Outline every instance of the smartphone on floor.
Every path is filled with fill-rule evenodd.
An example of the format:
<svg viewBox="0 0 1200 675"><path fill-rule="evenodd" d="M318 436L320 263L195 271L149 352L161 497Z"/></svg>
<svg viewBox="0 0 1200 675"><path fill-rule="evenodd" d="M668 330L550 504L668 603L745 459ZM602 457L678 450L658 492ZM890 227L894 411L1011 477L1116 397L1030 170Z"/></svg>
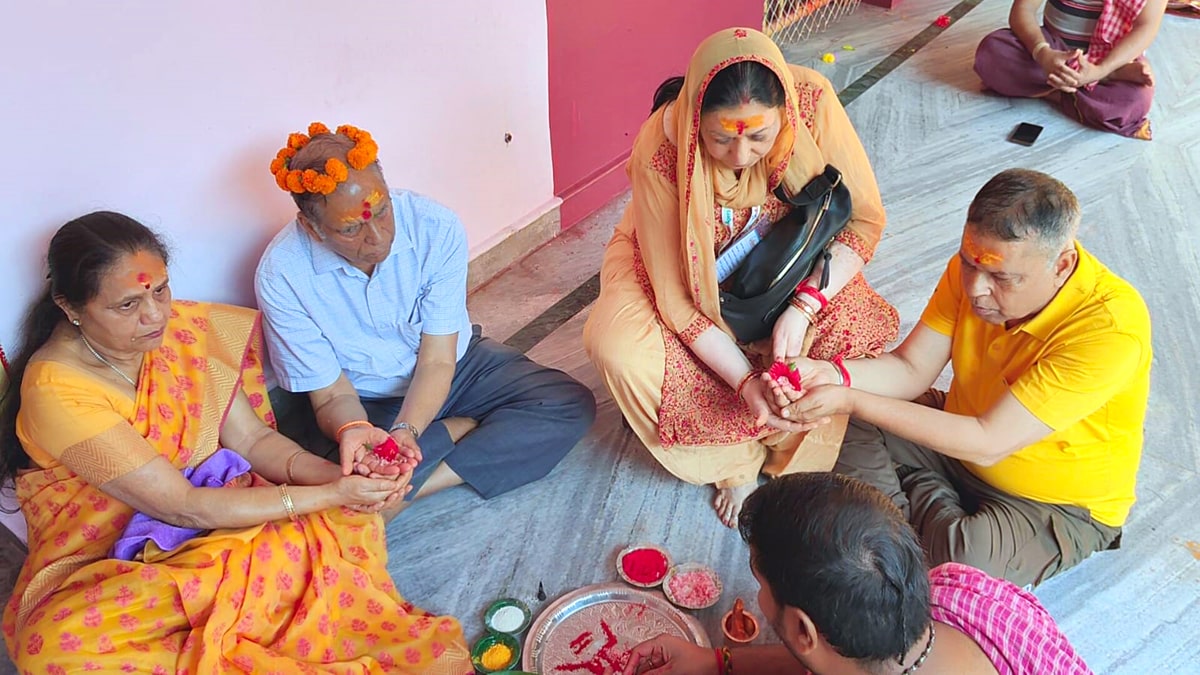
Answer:
<svg viewBox="0 0 1200 675"><path fill-rule="evenodd" d="M1041 126L1029 123L1021 123L1013 130L1008 139L1011 142L1026 146L1032 146L1044 128Z"/></svg>

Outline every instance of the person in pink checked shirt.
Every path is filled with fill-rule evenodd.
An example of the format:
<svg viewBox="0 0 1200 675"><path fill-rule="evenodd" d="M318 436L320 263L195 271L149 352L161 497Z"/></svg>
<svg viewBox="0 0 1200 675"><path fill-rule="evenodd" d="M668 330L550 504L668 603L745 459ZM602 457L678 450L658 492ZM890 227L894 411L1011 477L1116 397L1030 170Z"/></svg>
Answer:
<svg viewBox="0 0 1200 675"><path fill-rule="evenodd" d="M1079 675L1092 673L1035 597L1017 586L961 564L947 563L928 571L917 535L894 504L879 490L853 478L837 474L803 473L776 478L758 489L746 500L738 526L751 551L751 568L760 585L758 605L782 644L712 650L664 635L635 646L622 675L844 674L852 675Z"/></svg>

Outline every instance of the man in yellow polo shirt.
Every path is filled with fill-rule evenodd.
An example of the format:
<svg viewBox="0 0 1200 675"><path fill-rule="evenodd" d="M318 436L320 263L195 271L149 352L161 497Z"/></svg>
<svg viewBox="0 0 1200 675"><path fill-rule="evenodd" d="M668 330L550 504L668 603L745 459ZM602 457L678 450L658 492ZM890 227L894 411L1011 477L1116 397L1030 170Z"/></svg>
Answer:
<svg viewBox="0 0 1200 675"><path fill-rule="evenodd" d="M979 191L970 207L958 254L951 259L917 326L898 348L878 358L839 363L804 360L798 364L807 392L776 389L777 404L791 403L789 417L810 423L841 412L852 416L836 471L864 479L892 497L921 534L932 565L955 560L1023 585L1035 585L1099 550L1118 547L1121 528L1135 499L1134 487L1141 454L1152 352L1149 312L1136 289L1102 265L1075 240L1081 213L1075 196L1060 182L1042 173L1014 168L998 174ZM949 361L953 377L948 393L928 391Z"/></svg>

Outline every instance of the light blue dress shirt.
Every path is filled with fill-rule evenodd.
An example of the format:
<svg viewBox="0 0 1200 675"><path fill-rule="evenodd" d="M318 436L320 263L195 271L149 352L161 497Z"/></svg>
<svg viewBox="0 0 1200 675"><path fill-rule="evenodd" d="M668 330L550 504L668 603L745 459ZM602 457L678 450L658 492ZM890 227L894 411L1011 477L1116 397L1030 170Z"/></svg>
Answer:
<svg viewBox="0 0 1200 675"><path fill-rule="evenodd" d="M310 392L333 384L344 371L360 395L371 399L404 396L414 371L422 333L433 335L458 334L457 359L464 357L473 331L465 303L468 254L464 228L458 217L446 207L415 193L394 189L390 193L395 221L395 237L391 251L370 277L308 234L295 220L274 236L260 260L255 279L256 296L264 319L264 332L271 365L282 388L294 392Z"/></svg>

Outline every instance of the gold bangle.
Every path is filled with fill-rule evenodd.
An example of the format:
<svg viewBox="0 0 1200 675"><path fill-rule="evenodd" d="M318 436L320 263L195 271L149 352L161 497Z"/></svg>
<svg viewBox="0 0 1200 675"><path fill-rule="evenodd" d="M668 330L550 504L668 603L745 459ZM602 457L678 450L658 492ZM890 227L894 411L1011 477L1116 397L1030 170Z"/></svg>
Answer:
<svg viewBox="0 0 1200 675"><path fill-rule="evenodd" d="M810 324L815 324L817 320L816 312L809 304L798 298L793 296L788 302L799 311L806 316Z"/></svg>
<svg viewBox="0 0 1200 675"><path fill-rule="evenodd" d="M348 429L357 426L371 426L370 422L366 420L355 420L346 423L339 427L335 434L335 438L334 440L340 443L340 438L343 432Z"/></svg>
<svg viewBox="0 0 1200 675"><path fill-rule="evenodd" d="M297 520L297 517L293 502L287 490L285 485L279 485L278 490L286 512L289 519L294 522Z"/></svg>
<svg viewBox="0 0 1200 675"><path fill-rule="evenodd" d="M279 485L278 490L288 518L294 522L296 519L296 514L293 501L288 492L285 485Z"/></svg>
<svg viewBox="0 0 1200 675"><path fill-rule="evenodd" d="M301 449L294 452L289 458L286 463L286 476L289 484L293 484L296 482L293 473L293 466L296 460L299 456L308 451Z"/></svg>

